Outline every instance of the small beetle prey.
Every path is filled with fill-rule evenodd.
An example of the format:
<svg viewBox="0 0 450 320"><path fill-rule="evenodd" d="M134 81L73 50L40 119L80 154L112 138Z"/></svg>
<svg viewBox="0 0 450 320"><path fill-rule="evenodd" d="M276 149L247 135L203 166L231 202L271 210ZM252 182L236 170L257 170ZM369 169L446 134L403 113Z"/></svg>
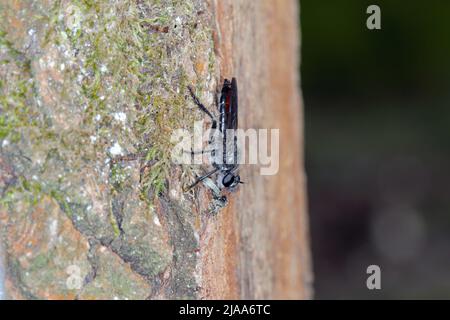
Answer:
<svg viewBox="0 0 450 320"><path fill-rule="evenodd" d="M219 114L218 116L213 115L200 101L194 93L191 87L188 87L191 97L200 110L207 114L212 119L211 131L211 135L208 143L211 150L191 151L191 155L199 153L203 154L210 153L210 161L214 169L200 177L192 184L188 187L188 191L202 181L213 193L215 207L219 209L227 205L227 198L220 193L224 189L234 191L241 182L238 173L238 155L239 153L236 132L238 124L238 97L237 82L235 78L232 78L231 82L225 78L217 106ZM215 183L210 177L216 174L217 178Z"/></svg>

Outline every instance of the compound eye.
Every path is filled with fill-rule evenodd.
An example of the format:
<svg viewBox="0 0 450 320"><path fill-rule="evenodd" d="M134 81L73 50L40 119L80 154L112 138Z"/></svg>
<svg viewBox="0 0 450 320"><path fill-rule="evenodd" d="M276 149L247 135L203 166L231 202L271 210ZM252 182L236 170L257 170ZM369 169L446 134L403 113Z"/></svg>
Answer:
<svg viewBox="0 0 450 320"><path fill-rule="evenodd" d="M228 175L225 175L222 181L222 184L226 187L228 188L229 187L233 185L235 180L235 176L231 174L226 174Z"/></svg>

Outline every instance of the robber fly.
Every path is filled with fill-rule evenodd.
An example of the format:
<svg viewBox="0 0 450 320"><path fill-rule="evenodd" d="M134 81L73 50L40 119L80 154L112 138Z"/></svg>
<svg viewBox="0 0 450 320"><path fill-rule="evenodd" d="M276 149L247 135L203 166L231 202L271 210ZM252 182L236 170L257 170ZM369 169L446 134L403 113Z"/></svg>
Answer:
<svg viewBox="0 0 450 320"><path fill-rule="evenodd" d="M210 157L213 170L197 178L196 181L187 188L189 190L201 182L211 189L213 194L216 205L223 208L227 203L227 198L220 193L224 189L234 191L241 182L238 173L238 155L239 153L236 132L238 124L238 97L237 82L235 78L232 78L231 82L226 78L224 81L218 105L219 116L215 116L201 103L194 93L191 87L187 87L194 102L199 108L211 118L212 122L211 128L213 133L209 141L210 150L197 152L191 151L192 155L196 153L210 153ZM217 173L216 184L209 178Z"/></svg>

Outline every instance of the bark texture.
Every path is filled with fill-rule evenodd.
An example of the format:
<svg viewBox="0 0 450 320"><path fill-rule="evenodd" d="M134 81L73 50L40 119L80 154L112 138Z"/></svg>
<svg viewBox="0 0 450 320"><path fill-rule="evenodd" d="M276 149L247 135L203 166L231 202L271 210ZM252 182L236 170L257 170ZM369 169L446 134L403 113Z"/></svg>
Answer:
<svg viewBox="0 0 450 320"><path fill-rule="evenodd" d="M0 5L0 223L2 259L4 297L12 299L93 299L308 298L312 295L303 166L302 112L298 78L299 50L297 1L203 0L174 1L160 0L45 1L1 0ZM215 215L208 214L211 204L210 192L203 185L187 193L182 191L202 170L197 166L174 165L170 158L172 130L180 128L192 130L193 121L203 118L187 95L186 86L190 83L208 107L213 109L215 93L223 78L238 78L240 128L280 128L280 170L276 176L260 176L258 166L243 165L240 176L247 183L231 196L229 205Z"/></svg>

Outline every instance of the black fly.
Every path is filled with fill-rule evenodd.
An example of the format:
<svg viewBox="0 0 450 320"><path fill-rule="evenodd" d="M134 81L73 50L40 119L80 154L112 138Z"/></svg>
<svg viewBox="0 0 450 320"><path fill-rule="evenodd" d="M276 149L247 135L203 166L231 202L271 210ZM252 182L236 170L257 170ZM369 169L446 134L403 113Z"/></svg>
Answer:
<svg viewBox="0 0 450 320"><path fill-rule="evenodd" d="M205 153L209 152L211 155L213 170L198 178L193 184L188 187L188 191L200 182L202 182L212 190L216 204L220 207L224 207L227 203L227 198L221 195L221 190L226 189L232 191L241 183L238 173L238 149L236 131L238 124L238 92L236 79L232 78L231 82L227 79L224 80L218 105L219 116L215 116L205 107L195 95L191 87L188 88L192 98L198 107L212 119L212 131L218 133L218 135L213 133L209 141L212 150L196 152L192 151L192 155L196 153ZM210 177L217 173L217 184L213 183Z"/></svg>

